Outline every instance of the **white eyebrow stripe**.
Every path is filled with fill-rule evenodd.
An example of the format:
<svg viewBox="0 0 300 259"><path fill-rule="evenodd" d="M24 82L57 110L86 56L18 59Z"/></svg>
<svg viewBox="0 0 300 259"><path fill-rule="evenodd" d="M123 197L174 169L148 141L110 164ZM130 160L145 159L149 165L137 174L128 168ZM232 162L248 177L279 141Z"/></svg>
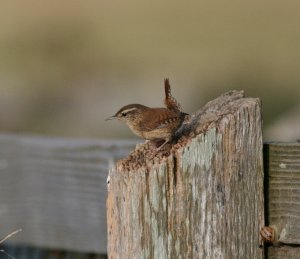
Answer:
<svg viewBox="0 0 300 259"><path fill-rule="evenodd" d="M133 108L123 110L123 111L120 112L122 113L128 113L128 112L136 110L138 108L133 107Z"/></svg>
<svg viewBox="0 0 300 259"><path fill-rule="evenodd" d="M137 109L137 108L134 107L132 108L121 111L127 113L133 111Z"/></svg>

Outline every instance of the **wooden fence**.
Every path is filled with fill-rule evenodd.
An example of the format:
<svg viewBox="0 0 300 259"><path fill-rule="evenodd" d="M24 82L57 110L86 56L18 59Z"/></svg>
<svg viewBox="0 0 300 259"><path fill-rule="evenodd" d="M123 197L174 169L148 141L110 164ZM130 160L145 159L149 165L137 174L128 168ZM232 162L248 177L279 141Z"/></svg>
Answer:
<svg viewBox="0 0 300 259"><path fill-rule="evenodd" d="M166 153L154 157L147 145L140 145L128 158L115 163L134 149L137 141L95 140L79 140L0 134L0 239L18 228L23 230L0 246L0 250L7 244L6 251L17 258L101 258L96 255L109 253L110 258L263 258L300 258L300 143L265 143L263 149L261 129L260 104L257 99L225 96L225 100L211 103L193 118L201 119L201 124L195 123L188 135ZM276 231L276 238L269 244L263 244L260 235L260 230L266 224ZM109 188L106 181L109 168L114 168L110 171ZM108 232L106 220L106 204L107 191ZM21 247L17 251L10 247ZM39 249L34 251L26 247ZM107 232L109 240L107 245Z"/></svg>
<svg viewBox="0 0 300 259"><path fill-rule="evenodd" d="M53 255L53 250L69 251L93 254L106 254L107 248L106 215L105 203L107 190L106 182L108 169L119 159L125 156L135 147L136 141L94 140L81 140L52 138L32 136L21 136L9 134L0 134L0 239L20 227L22 231L4 243L11 245L6 249L12 255L18 254L21 258L47 258L39 256L46 253L42 251L33 251L24 247L43 248ZM22 247L21 251L17 250L16 245ZM5 255L0 254L0 258ZM32 256L37 253L37 257Z"/></svg>
<svg viewBox="0 0 300 259"><path fill-rule="evenodd" d="M0 249L5 248L8 253L18 258L46 258L50 254L54 258L66 258L61 255L67 255L71 258L78 258L78 252L84 253L107 254L105 197L107 191L106 180L108 169L118 158L125 157L134 147L137 142L129 141L109 141L62 139L31 136L22 136L7 134L0 134L0 172L1 177L0 186L0 236L4 237L15 229L22 228L22 232L5 242ZM268 245L268 258L299 258L300 252L300 201L300 143L277 143L264 143L265 185L266 225L276 226L279 233L280 246ZM83 210L77 215L65 196L72 197L76 191L78 209ZM64 181L63 188L58 186L59 181ZM69 226L65 226L66 219L70 221ZM95 211L93 217L89 211ZM39 158L41 158L39 163L34 162ZM74 252L57 252L61 250ZM4 254L0 258L5 258ZM40 166L41 162L44 166Z"/></svg>

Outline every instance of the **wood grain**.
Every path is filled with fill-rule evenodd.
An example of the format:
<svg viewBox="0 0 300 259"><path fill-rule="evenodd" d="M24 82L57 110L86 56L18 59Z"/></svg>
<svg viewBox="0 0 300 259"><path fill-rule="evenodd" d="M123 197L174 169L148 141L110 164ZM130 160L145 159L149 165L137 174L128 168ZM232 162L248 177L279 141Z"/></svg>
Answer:
<svg viewBox="0 0 300 259"><path fill-rule="evenodd" d="M263 252L260 246L259 230L264 224L262 142L260 102L256 99L250 98L244 98L242 92L230 92L209 103L192 117L190 123L181 130L185 141L180 141L167 152L158 154L154 157L143 155L144 149L148 152L146 147L142 145L126 159L119 161L109 174L110 178L107 201L108 245L109 258L257 258L263 258Z"/></svg>
<svg viewBox="0 0 300 259"><path fill-rule="evenodd" d="M107 188L106 183L108 168L112 166L116 160L126 155L135 145L136 141L117 141L83 140L22 136L6 134L0 134L0 217L1 221L0 238L5 236L18 228L22 228L22 232L12 238L8 242L27 244L38 247L85 252L106 253L107 242L106 225L106 211L105 204Z"/></svg>
<svg viewBox="0 0 300 259"><path fill-rule="evenodd" d="M269 247L268 250L268 259L300 259L300 247L291 247L287 246L285 247Z"/></svg>
<svg viewBox="0 0 300 259"><path fill-rule="evenodd" d="M267 195L268 193L267 201L268 223L271 226L275 226L278 233L278 241L285 244L300 244L300 143L281 143L271 143L265 144L265 157L267 184Z"/></svg>

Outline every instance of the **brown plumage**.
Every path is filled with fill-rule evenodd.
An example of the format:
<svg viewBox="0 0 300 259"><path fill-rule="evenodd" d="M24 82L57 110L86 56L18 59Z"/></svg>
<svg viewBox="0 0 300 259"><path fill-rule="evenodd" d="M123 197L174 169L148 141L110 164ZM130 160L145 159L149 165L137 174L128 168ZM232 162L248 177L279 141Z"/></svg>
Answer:
<svg viewBox="0 0 300 259"><path fill-rule="evenodd" d="M169 80L165 78L165 103L167 108L152 108L139 104L130 104L123 107L113 116L108 119L116 118L121 121L125 122L133 132L141 138L157 142L164 141L162 145L158 148L160 149L167 143L172 140L175 132L179 128L187 114L181 111L181 107L177 101L172 97L170 87Z"/></svg>

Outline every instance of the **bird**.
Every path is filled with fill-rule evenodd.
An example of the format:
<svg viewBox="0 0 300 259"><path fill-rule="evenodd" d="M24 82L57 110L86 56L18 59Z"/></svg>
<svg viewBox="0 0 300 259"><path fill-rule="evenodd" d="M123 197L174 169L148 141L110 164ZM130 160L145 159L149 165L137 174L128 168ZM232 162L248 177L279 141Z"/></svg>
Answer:
<svg viewBox="0 0 300 259"><path fill-rule="evenodd" d="M158 146L158 151L162 148L168 143L173 140L175 132L182 124L188 114L182 111L181 105L177 101L171 94L171 88L168 77L164 80L165 96L164 103L166 107L158 108L154 108L148 107L144 105L135 103L126 105L119 109L115 114L106 120L116 119L122 122L126 123L133 133L142 138L146 140L149 140L155 143L163 143Z"/></svg>

